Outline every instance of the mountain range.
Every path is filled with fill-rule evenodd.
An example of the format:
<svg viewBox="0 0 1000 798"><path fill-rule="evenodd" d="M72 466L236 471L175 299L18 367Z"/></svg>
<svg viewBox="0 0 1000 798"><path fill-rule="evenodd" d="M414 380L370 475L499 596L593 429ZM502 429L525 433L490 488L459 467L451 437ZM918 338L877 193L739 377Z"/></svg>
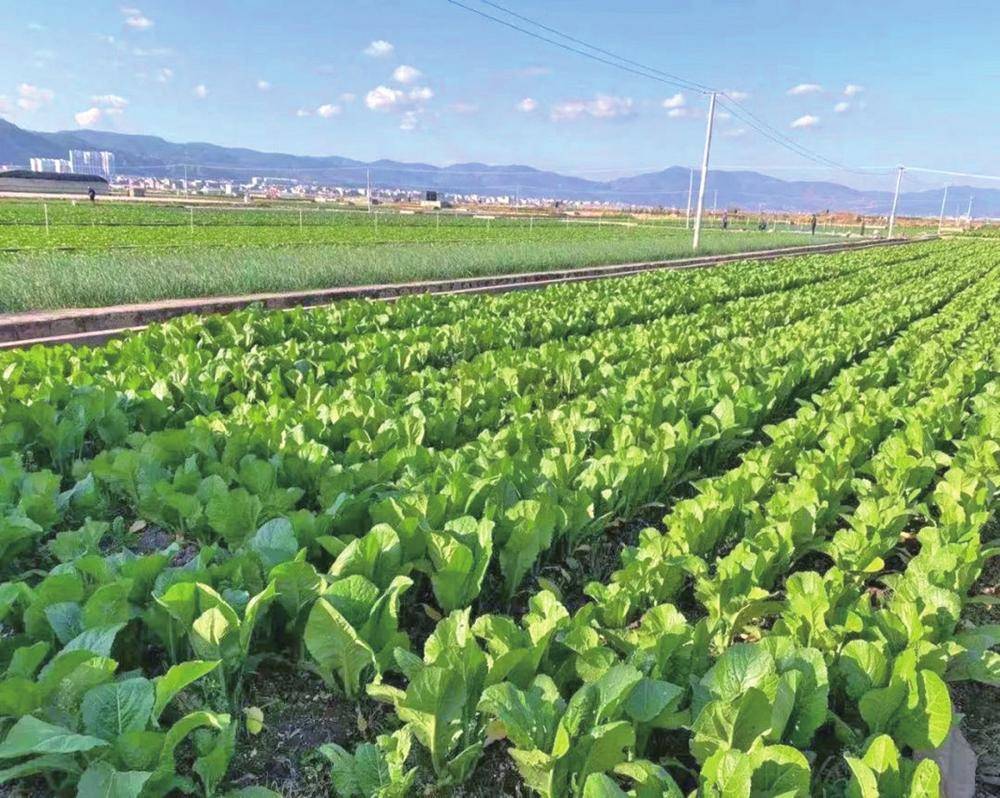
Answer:
<svg viewBox="0 0 1000 798"><path fill-rule="evenodd" d="M659 171L605 181L590 180L519 165L457 164L445 167L388 160L365 162L337 156L302 156L201 143L176 143L154 136L90 130L47 132L29 131L0 118L0 163L25 166L31 157L66 158L69 149L97 149L114 151L119 173L176 178L186 174L192 178L248 180L253 175L290 178L346 186L365 186L369 171L375 184L381 187L472 194L603 201L635 205L684 207L687 201L689 169L675 166ZM705 202L718 207L810 212L843 211L875 215L889 214L893 192L861 190L826 181L783 180L754 171L710 170ZM948 214L965 213L969 197L974 197L974 216L1000 216L1000 190L951 186ZM901 193L899 211L902 215L937 216L941 207L942 189Z"/></svg>

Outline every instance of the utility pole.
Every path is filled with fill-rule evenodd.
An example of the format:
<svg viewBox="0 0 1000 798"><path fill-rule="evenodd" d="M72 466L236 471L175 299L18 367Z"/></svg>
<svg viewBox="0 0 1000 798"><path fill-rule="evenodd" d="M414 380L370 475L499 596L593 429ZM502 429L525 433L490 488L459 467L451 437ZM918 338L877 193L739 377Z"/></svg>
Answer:
<svg viewBox="0 0 1000 798"><path fill-rule="evenodd" d="M890 240L893 236L894 228L902 177L905 168L901 165L898 169L897 178L892 206L889 221L887 236Z"/></svg>
<svg viewBox="0 0 1000 798"><path fill-rule="evenodd" d="M940 235L942 231L943 227L943 221L947 199L948 193L948 187L946 184L944 191L939 217L939 224L938 235Z"/></svg>
<svg viewBox="0 0 1000 798"><path fill-rule="evenodd" d="M366 168L366 191L368 211L369 215L372 211L372 199L371 176L370 168Z"/></svg>
<svg viewBox="0 0 1000 798"><path fill-rule="evenodd" d="M717 209L718 189L714 190L713 207L713 214Z"/></svg>
<svg viewBox="0 0 1000 798"><path fill-rule="evenodd" d="M717 96L713 91L710 96L705 143L701 169L701 173L693 238L693 249L697 251L700 241L701 224L704 205L704 196L706 188L710 151L714 120L714 116Z"/></svg>
<svg viewBox="0 0 1000 798"><path fill-rule="evenodd" d="M972 210L973 198L970 194L968 209L967 214L967 225L971 228L972 216L971 214Z"/></svg>
<svg viewBox="0 0 1000 798"><path fill-rule="evenodd" d="M690 221L692 206L693 182L693 168L689 170L689 188L687 202L685 230L690 229Z"/></svg>

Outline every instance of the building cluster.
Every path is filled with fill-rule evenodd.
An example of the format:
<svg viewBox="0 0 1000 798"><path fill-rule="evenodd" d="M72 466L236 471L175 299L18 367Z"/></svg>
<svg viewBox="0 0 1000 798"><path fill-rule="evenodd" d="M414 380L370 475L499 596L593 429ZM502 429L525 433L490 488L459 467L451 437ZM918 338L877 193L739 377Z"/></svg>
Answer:
<svg viewBox="0 0 1000 798"><path fill-rule="evenodd" d="M93 176L102 178L110 183L116 175L114 152L103 151L79 150L75 149L69 151L68 159L33 157L29 159L29 171L34 172L52 174L72 174Z"/></svg>

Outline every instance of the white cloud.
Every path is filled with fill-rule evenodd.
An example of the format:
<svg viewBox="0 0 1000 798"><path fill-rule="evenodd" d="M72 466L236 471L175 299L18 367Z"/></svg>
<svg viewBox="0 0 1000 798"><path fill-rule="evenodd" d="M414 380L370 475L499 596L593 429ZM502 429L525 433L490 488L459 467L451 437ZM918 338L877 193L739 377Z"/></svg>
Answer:
<svg viewBox="0 0 1000 798"><path fill-rule="evenodd" d="M37 110L46 104L52 101L55 95L53 91L49 89L39 87L34 84L23 83L18 86L18 96L17 104L22 110L31 111Z"/></svg>
<svg viewBox="0 0 1000 798"><path fill-rule="evenodd" d="M857 84L850 84L850 83L845 86L843 94L848 97L852 97L857 95L865 91L865 87Z"/></svg>
<svg viewBox="0 0 1000 798"><path fill-rule="evenodd" d="M198 84L193 88L192 92L196 98L201 99L205 99L208 95L209 92L207 88L204 84Z"/></svg>
<svg viewBox="0 0 1000 798"><path fill-rule="evenodd" d="M418 112L410 110L404 113L401 119L400 126L400 130L405 131L411 131L417 128L419 121L419 117Z"/></svg>
<svg viewBox="0 0 1000 798"><path fill-rule="evenodd" d="M342 108L338 105L330 104L324 104L315 109L318 116L325 118L330 118L341 113Z"/></svg>
<svg viewBox="0 0 1000 798"><path fill-rule="evenodd" d="M846 101L841 101L835 105L833 110L837 113L844 113L848 111L851 107L850 103Z"/></svg>
<svg viewBox="0 0 1000 798"><path fill-rule="evenodd" d="M45 30L46 28L43 24L36 22L31 22L26 25L28 30L36 32Z"/></svg>
<svg viewBox="0 0 1000 798"><path fill-rule="evenodd" d="M419 70L412 66L403 64L397 67L392 74L393 79L398 82L405 85L415 82L422 74Z"/></svg>
<svg viewBox="0 0 1000 798"><path fill-rule="evenodd" d="M534 111L538 108L538 102L534 99L530 97L525 97L517 103L516 108L519 111L525 113L530 113Z"/></svg>
<svg viewBox="0 0 1000 798"><path fill-rule="evenodd" d="M368 92L365 98L365 104L371 110L376 111L389 110L400 105L405 101L406 97L405 93L399 90L381 85Z"/></svg>
<svg viewBox="0 0 1000 798"><path fill-rule="evenodd" d="M10 103L8 97L5 95L0 95L0 114L8 114L12 112L13 108Z"/></svg>
<svg viewBox="0 0 1000 798"><path fill-rule="evenodd" d="M682 118L687 117L689 113L688 109L681 107L677 107L668 109L668 116L672 118Z"/></svg>
<svg viewBox="0 0 1000 798"><path fill-rule="evenodd" d="M820 121L819 117L811 114L806 114L794 120L791 124L791 128L811 128L817 126Z"/></svg>
<svg viewBox="0 0 1000 798"><path fill-rule="evenodd" d="M169 47L160 47L148 48L136 47L132 49L132 54L137 57L159 57L170 56L174 54L174 50Z"/></svg>
<svg viewBox="0 0 1000 798"><path fill-rule="evenodd" d="M100 107L105 108L121 110L128 106L129 101L123 97L113 94L107 94L103 95L96 95L91 97L91 101L96 105Z"/></svg>
<svg viewBox="0 0 1000 798"><path fill-rule="evenodd" d="M730 89L724 89L723 93L733 100L739 102L747 99L750 97L750 93L745 91Z"/></svg>
<svg viewBox="0 0 1000 798"><path fill-rule="evenodd" d="M549 67L537 65L533 66L529 66L521 69L515 70L515 75L522 77L539 77L551 75L553 70Z"/></svg>
<svg viewBox="0 0 1000 798"><path fill-rule="evenodd" d="M272 85L268 80L260 79L256 82L256 86L259 91L265 92L271 89Z"/></svg>
<svg viewBox="0 0 1000 798"><path fill-rule="evenodd" d="M390 42L383 40L374 40L363 51L365 55L372 57L379 58L386 57L392 54L395 48Z"/></svg>
<svg viewBox="0 0 1000 798"><path fill-rule="evenodd" d="M738 138L746 135L747 129L743 127L739 127L724 132L723 135L730 138Z"/></svg>
<svg viewBox="0 0 1000 798"><path fill-rule="evenodd" d="M174 74L172 69L165 67L156 71L156 80L161 83L166 83L170 81Z"/></svg>
<svg viewBox="0 0 1000 798"><path fill-rule="evenodd" d="M598 95L592 100L583 101L577 100L560 103L554 106L551 113L551 118L555 121L571 121L586 117L598 119L609 119L627 116L632 113L634 104L632 99L607 95Z"/></svg>
<svg viewBox="0 0 1000 798"><path fill-rule="evenodd" d="M153 21L144 15L138 8L132 7L122 7L120 10L125 17L124 24L129 27L136 30L147 30L153 26Z"/></svg>
<svg viewBox="0 0 1000 798"><path fill-rule="evenodd" d="M683 108L686 104L686 96L682 93L678 92L671 97L663 100L662 103L662 107L666 109L678 109Z"/></svg>
<svg viewBox="0 0 1000 798"><path fill-rule="evenodd" d="M313 114L309 110L299 108L295 113L296 117L302 118L305 117L309 117Z"/></svg>
<svg viewBox="0 0 1000 798"><path fill-rule="evenodd" d="M94 125L101 119L102 113L101 109L97 107L92 107L84 111L79 112L74 115L74 119L77 125L81 127L89 127Z"/></svg>
<svg viewBox="0 0 1000 798"><path fill-rule="evenodd" d="M821 85L814 83L800 83L787 90L787 95L797 96L818 93L823 90Z"/></svg>
<svg viewBox="0 0 1000 798"><path fill-rule="evenodd" d="M356 95L351 92L345 92L340 95L339 99L344 103L353 103L356 99Z"/></svg>
<svg viewBox="0 0 1000 798"><path fill-rule="evenodd" d="M400 130L411 131L418 127L420 118L424 111L424 103L428 101L434 97L434 91L428 87L415 87L408 92L382 85L366 93L365 104L369 110L380 112L400 112Z"/></svg>
<svg viewBox="0 0 1000 798"><path fill-rule="evenodd" d="M450 105L450 110L457 114L468 115L478 112L479 108L476 104L460 101L454 103Z"/></svg>

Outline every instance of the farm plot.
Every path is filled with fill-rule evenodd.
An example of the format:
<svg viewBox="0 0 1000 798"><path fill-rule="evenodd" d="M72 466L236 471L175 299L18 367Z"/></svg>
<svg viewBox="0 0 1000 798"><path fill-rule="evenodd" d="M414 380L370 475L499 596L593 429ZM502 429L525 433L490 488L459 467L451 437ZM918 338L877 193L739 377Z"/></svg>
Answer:
<svg viewBox="0 0 1000 798"><path fill-rule="evenodd" d="M933 760L914 756L941 746L956 723L948 685L970 680L996 686L998 626L969 621L978 579L996 550L982 540L1000 483L1000 247L991 241L963 240L639 276L500 296L412 297L393 303L351 302L325 309L180 319L97 349L42 348L0 355L0 780L28 794L162 796L169 794L399 796L414 794L584 796L938 795L941 775Z"/></svg>
<svg viewBox="0 0 1000 798"><path fill-rule="evenodd" d="M41 203L0 203L0 313L65 307L100 306L164 299L467 277L639 261L678 259L691 256L690 232L680 228L616 220L503 217L480 219L464 215L378 213L236 209L193 209L101 203L95 206L49 203L47 215ZM798 233L712 230L704 234L701 254L710 255L841 240Z"/></svg>

